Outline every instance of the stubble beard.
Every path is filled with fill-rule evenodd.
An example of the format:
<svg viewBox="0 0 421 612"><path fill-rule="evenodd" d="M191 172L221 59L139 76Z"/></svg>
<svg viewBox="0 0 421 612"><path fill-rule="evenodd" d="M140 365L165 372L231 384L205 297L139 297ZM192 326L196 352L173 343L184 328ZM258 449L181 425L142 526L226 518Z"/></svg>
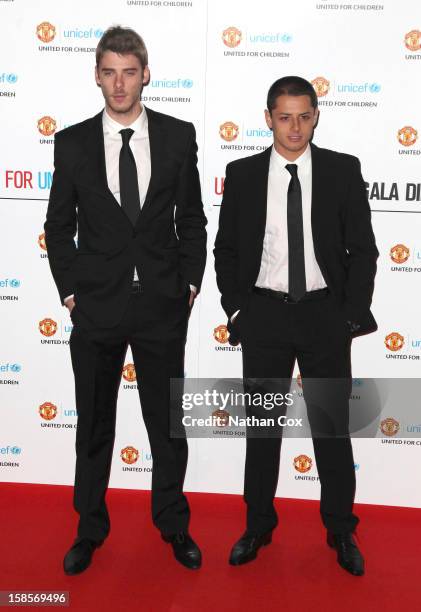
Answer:
<svg viewBox="0 0 421 612"><path fill-rule="evenodd" d="M119 115L127 115L131 113L139 104L140 106L140 94L139 97L133 101L127 106L124 107L114 106L112 99L112 97L110 97L106 100L107 104L111 110L115 113Z"/></svg>

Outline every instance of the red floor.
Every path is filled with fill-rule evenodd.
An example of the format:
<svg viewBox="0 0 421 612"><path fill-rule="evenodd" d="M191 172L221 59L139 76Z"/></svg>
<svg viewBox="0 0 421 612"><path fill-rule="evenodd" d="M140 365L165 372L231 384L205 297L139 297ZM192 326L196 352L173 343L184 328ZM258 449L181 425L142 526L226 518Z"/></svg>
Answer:
<svg viewBox="0 0 421 612"><path fill-rule="evenodd" d="M310 611L340 612L368 610L372 612L411 611L421 610L421 510L360 505L355 510L362 520L359 529L359 544L366 557L366 576L359 578L349 575L337 565L334 552L327 548L318 513L318 504L310 501L277 500L280 523L271 545L261 550L257 561L241 567L230 567L227 562L230 547L243 530L244 509L241 497L228 495L189 494L193 514L191 532L202 548L204 562L201 571L188 571L174 560L171 547L163 542L150 520L148 492L111 490L108 497L112 524L111 536L95 554L92 566L82 575L67 578L62 571L62 556L73 540L77 517L71 509L72 488L31 485L0 484L2 536L0 542L1 559L0 590L65 590L70 592L70 610L75 611L205 612L210 611L261 611L305 612Z"/></svg>

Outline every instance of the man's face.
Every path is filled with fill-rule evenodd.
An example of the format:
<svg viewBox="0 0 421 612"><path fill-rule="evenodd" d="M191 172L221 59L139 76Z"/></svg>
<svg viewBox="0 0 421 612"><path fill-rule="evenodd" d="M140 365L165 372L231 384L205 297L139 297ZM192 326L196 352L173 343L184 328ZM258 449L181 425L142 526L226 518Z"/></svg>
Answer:
<svg viewBox="0 0 421 612"><path fill-rule="evenodd" d="M105 100L107 112L116 120L121 119L126 115L129 116L139 108L140 96L144 85L148 83L150 76L148 67L143 68L138 58L134 54L121 55L111 51L106 51L103 55L98 66L95 68L95 77L97 85L100 86Z"/></svg>
<svg viewBox="0 0 421 612"><path fill-rule="evenodd" d="M305 150L313 134L313 131L318 119L318 111L313 108L311 104L310 96L306 95L297 96L281 95L276 99L276 106L270 113L266 109L265 114L266 122L269 128L273 130L274 144L276 151L290 161L297 159Z"/></svg>

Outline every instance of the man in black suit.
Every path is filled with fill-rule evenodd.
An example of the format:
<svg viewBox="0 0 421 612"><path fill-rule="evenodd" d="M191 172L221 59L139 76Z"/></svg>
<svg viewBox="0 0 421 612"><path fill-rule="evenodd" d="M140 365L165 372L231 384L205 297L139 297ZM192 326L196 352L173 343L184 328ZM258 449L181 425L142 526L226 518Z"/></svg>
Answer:
<svg viewBox="0 0 421 612"><path fill-rule="evenodd" d="M153 458L152 489L152 517L164 540L171 543L177 560L190 569L201 567L201 552L188 533L190 511L183 489L187 458L187 442L182 439L169 439L169 379L184 377L184 349L190 308L200 288L206 260L206 231L197 164L197 149L194 125L145 108L141 103L141 91L150 79L147 51L142 38L133 30L117 26L106 30L97 47L95 77L105 99L105 110L94 117L57 133L55 144L55 169L45 227L50 266L63 304L68 307L74 325L70 342L78 415L74 504L80 516L77 539L63 561L66 574L77 574L89 566L94 551L109 534L110 524L105 498L109 477L115 433L116 402L126 350L130 343L140 384L139 393ZM78 232L77 247L73 240Z"/></svg>
<svg viewBox="0 0 421 612"><path fill-rule="evenodd" d="M266 121L273 134L273 146L261 153L228 164L215 247L215 264L222 305L227 314L231 343L242 342L244 379L258 381L262 388L276 379L290 381L296 358L304 381L304 391L321 486L321 516L327 531L328 544L336 549L340 565L356 576L364 574L364 561L352 535L359 520L353 513L355 474L351 442L349 436L349 399L351 387L351 366L350 353L352 336L373 332L377 327L370 310L378 254L371 225L370 212L358 159L352 156L320 148L310 143L319 115L317 97L310 83L299 77L284 77L275 82L268 92ZM249 435L247 441L244 496L247 506L247 530L231 551L230 563L236 566L254 559L260 547L269 543L278 521L273 502L277 486L281 438L280 434L266 438ZM327 379L326 389L321 393L328 405L312 401L320 395L307 380L314 381Z"/></svg>

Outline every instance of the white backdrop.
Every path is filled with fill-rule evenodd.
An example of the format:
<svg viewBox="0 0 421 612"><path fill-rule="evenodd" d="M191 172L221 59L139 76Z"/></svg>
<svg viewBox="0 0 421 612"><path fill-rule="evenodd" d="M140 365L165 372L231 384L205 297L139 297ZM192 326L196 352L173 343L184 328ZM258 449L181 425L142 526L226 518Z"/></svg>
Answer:
<svg viewBox="0 0 421 612"><path fill-rule="evenodd" d="M73 483L76 414L68 342L72 326L66 310L60 305L41 240L52 170L54 132L99 112L104 101L94 81L94 49L103 30L116 23L133 27L144 37L150 54L151 82L144 92L146 106L194 122L198 136L200 173L209 234L209 259L202 290L190 320L186 364L187 377L241 377L241 348L232 349L214 329L226 323L214 277L212 247L217 226L225 166L231 160L262 150L272 142L262 115L268 87L276 78L293 73L314 81L319 93L321 115L314 142L319 145L359 156L369 194L380 257L373 307L380 331L353 343L354 377L407 378L420 376L421 326L417 305L421 278L421 147L420 130L421 6L417 0L335 3L318 0L204 1L104 0L99 4L79 0L56 2L49 0L0 0L0 15L2 23L0 81L1 136L0 159L0 204L2 228L0 278L0 479L7 482ZM386 434L379 429L376 439L354 439L358 502L412 506L421 506L420 441ZM144 489L150 486L151 456L138 402L136 382L123 379L120 393L111 486ZM224 440L191 440L186 490L241 493L243 477L244 441ZM319 489L311 440L284 440L278 496L318 499ZM307 472L296 471L293 460L301 454L314 461ZM399 421L400 433L417 422L406 423L387 406L383 415ZM133 362L129 351L125 364Z"/></svg>

